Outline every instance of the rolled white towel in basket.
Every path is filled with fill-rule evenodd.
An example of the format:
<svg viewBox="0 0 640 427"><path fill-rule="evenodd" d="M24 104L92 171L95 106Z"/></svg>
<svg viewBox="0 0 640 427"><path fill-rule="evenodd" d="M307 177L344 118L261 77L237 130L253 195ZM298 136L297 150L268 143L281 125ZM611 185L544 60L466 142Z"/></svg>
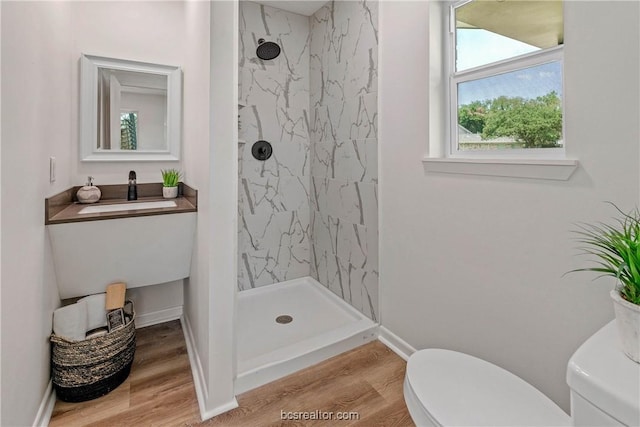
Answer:
<svg viewBox="0 0 640 427"><path fill-rule="evenodd" d="M87 329L88 322L87 315L87 303L78 301L76 304L73 304L56 309L53 314L53 332L57 335L72 341L79 341L84 340Z"/></svg>
<svg viewBox="0 0 640 427"><path fill-rule="evenodd" d="M87 330L92 330L101 327L107 326L105 303L106 303L106 294L104 293L84 297L77 301L77 303L84 302L87 306L87 321L88 323Z"/></svg>

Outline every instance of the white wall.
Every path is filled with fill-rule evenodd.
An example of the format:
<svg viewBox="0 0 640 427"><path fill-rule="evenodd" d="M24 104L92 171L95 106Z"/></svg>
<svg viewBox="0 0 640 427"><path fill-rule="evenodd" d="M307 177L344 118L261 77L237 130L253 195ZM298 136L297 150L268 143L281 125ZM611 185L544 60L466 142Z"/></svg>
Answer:
<svg viewBox="0 0 640 427"><path fill-rule="evenodd" d="M190 278L185 280L184 297L185 317L191 327L195 342L197 356L201 363L204 385L206 393L206 378L209 368L209 339L208 335L209 285L210 233L210 174L209 161L210 157L209 116L210 107L208 99L202 101L190 111L185 109L184 120L193 120L192 114L208 122L198 128L198 133L188 144L184 144L184 168L191 171L190 180L199 191L197 226ZM209 71L209 44L204 45L205 49L199 49L195 44L184 47L194 62L184 65L189 68L195 66L201 81L201 87L190 86L184 88L184 97L197 92L206 93L210 92ZM200 19L209 20L209 5L205 3L188 2L185 19L194 23L186 29L190 37L201 35L206 40L210 40L210 29L208 24L201 23ZM201 55L198 61L205 69L197 66L195 58ZM191 127L194 123L188 124L185 121L184 128Z"/></svg>
<svg viewBox="0 0 640 427"><path fill-rule="evenodd" d="M237 121L238 77L238 1L215 1L210 3L211 35L210 78L210 149L209 166L210 174L209 201L211 230L206 236L210 249L209 268L210 273L207 317L209 365L208 382L207 416L212 416L236 406L233 389L233 383L236 371L235 360L235 300L237 276L237 222L238 190L237 186L238 168Z"/></svg>
<svg viewBox="0 0 640 427"><path fill-rule="evenodd" d="M71 186L69 159L71 100L71 76L70 34L71 16L69 3L55 2L2 2L1 44L2 60L2 183L1 196L3 200L1 229L2 299L1 313L2 333L2 411L0 425L32 425L49 379L49 340L52 312L59 303L49 244L44 224L44 199ZM49 156L57 158L57 181L49 183Z"/></svg>
<svg viewBox="0 0 640 427"><path fill-rule="evenodd" d="M166 94L153 94L130 92L121 92L121 110L137 112L138 121L137 126L137 141L138 149L143 150L159 150L166 149L166 132L167 110L166 106L167 98Z"/></svg>
<svg viewBox="0 0 640 427"><path fill-rule="evenodd" d="M2 125L1 127L2 120L0 119L0 187L1 189L1 177L2 163L1 159L2 145ZM2 294L2 287L1 260L0 262L0 306L1 308L2 300L1 296ZM0 386L0 421L2 416L2 390ZM1 204L2 195L0 191L0 225L2 222L2 202ZM1 350L0 353L0 385L2 382L2 371L1 367L2 359ZM2 20L1 18L2 4L0 1L0 36L2 31ZM0 347L2 340L2 319L0 315ZM0 57L0 83L2 80L2 65L1 54ZM0 245L0 261L2 258L2 245ZM0 86L0 100L2 99L2 94L1 83ZM2 113L1 102L0 103L0 118Z"/></svg>
<svg viewBox="0 0 640 427"><path fill-rule="evenodd" d="M195 176L200 172L195 168L208 167L201 165L186 166L185 160L190 144L197 145L208 138L208 133L203 135L203 127L207 127L208 119L206 112L208 93L204 89L208 83L208 67L202 56L208 54L208 19L191 12L197 6L187 2L168 2L146 1L124 2L99 1L93 2L71 2L72 24L70 31L72 39L71 56L73 63L71 78L72 85L71 138L70 149L72 185L83 185L88 175L94 176L94 184L126 184L129 170L136 170L138 183L162 181L160 169L173 168L182 169L184 176L183 181L197 188L200 183ZM79 59L82 53L138 61L181 66L183 75L183 91L182 162L115 162L101 163L80 161L78 133L79 125ZM176 293L182 292L183 284L181 280L158 286L141 288L135 292L137 316L145 316L145 309L164 310L183 305L175 297ZM141 303L145 299L153 300L152 304ZM200 5L201 10L205 9L207 5Z"/></svg>
<svg viewBox="0 0 640 427"><path fill-rule="evenodd" d="M108 184L123 184L127 182L129 170L136 170L139 183L161 181L160 169L175 168L184 169L184 181L189 183L193 171L183 168L183 162L113 162L104 163L84 162L79 161L78 121L79 117L79 60L82 53L87 54L161 64L182 66L189 60L186 47L190 43L207 43L207 40L196 39L190 40L187 36L188 23L185 16L185 2L173 1L167 2L145 1L114 2L110 1L71 1L72 23L70 30L72 38L71 54L74 66L71 74L73 108L71 118L72 140L71 149L72 169L71 174L73 185L83 185L88 175L93 176L95 185ZM183 108L187 108L189 103L194 102L194 98L183 95ZM183 79L185 83L192 79L187 69L183 69ZM187 128L183 125L183 141L188 141ZM203 93L197 96L207 96Z"/></svg>
<svg viewBox="0 0 640 427"><path fill-rule="evenodd" d="M491 361L521 376L568 410L568 389L565 383L566 362L582 341L614 317L608 293L614 283L603 279L593 282L589 274L562 275L585 263L577 256L570 231L576 222L610 218L615 212L603 201L613 201L626 211L638 204L639 115L639 2L589 2L565 1L565 95L566 139L568 156L580 159L580 167L568 182L425 173L421 160L428 148L428 7L426 2L380 2L380 300L382 324L416 348L439 347L463 351Z"/></svg>
<svg viewBox="0 0 640 427"><path fill-rule="evenodd" d="M49 341L52 312L59 302L43 214L43 199L72 186L84 183L87 175L94 175L96 184L126 182L129 169L137 170L139 182L159 182L161 168L176 167L184 169L186 182L204 189L205 203L209 189L209 158L201 154L200 149L209 145L209 2L151 2L2 2L2 183L1 199L12 200L11 209L6 203L2 205L2 396L2 425L29 425L33 423L49 377ZM167 163L80 163L78 152L79 58L82 53L183 66L183 161ZM131 291L137 301L138 315L182 304L182 280ZM193 319L201 334L208 338L208 304L202 312L204 319ZM57 182L49 184L49 155L57 158ZM207 217L200 213L199 234L210 240ZM196 249L193 258L207 261L201 269L208 272L207 252L201 253ZM208 294L209 281L198 283L199 294ZM203 344L206 357L210 344L207 338ZM232 389L232 379L228 379L227 389Z"/></svg>
<svg viewBox="0 0 640 427"><path fill-rule="evenodd" d="M235 311L237 228L237 107L237 1L220 1L212 2L188 1L186 5L185 19L190 23L185 30L188 38L212 41L185 45L185 51L189 58L183 67L198 76L198 85L187 85L185 80L184 97L206 94L184 110L184 127L191 129L192 133L184 147L184 166L192 172L191 179L199 191L197 231L190 278L185 281L185 317L191 326L198 365L201 397L200 410L203 417L208 418L236 406L233 390L235 371L235 347L233 330Z"/></svg>
<svg viewBox="0 0 640 427"><path fill-rule="evenodd" d="M134 302L136 314L136 323L137 327L143 327L152 324L177 318L184 303L183 280L179 280L170 282L143 287L131 288L126 291L126 298Z"/></svg>

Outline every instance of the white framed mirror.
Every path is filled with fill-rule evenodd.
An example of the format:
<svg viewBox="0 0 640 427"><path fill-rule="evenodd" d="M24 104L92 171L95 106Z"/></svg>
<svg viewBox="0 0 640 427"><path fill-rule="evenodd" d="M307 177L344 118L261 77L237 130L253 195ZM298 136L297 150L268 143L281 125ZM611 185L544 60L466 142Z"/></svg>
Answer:
<svg viewBox="0 0 640 427"><path fill-rule="evenodd" d="M180 157L182 96L181 91L181 71L180 67L102 57L83 54L81 58L80 117L80 155L82 161L178 161Z"/></svg>

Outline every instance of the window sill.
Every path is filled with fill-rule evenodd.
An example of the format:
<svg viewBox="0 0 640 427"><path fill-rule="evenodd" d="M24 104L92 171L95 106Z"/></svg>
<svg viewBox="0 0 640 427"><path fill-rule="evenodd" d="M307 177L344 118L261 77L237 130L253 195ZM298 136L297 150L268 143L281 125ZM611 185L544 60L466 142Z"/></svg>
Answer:
<svg viewBox="0 0 640 427"><path fill-rule="evenodd" d="M445 158L425 157L423 161L426 172L508 177L567 181L578 166L578 160L562 159L522 159L468 158Z"/></svg>

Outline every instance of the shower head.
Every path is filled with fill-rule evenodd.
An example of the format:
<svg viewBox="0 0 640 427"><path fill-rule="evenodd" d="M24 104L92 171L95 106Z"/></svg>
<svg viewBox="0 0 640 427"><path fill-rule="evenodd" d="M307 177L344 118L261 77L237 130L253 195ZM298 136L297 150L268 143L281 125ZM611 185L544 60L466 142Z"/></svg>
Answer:
<svg viewBox="0 0 640 427"><path fill-rule="evenodd" d="M256 52L257 56L262 60L271 60L276 58L280 54L281 50L280 46L275 43L270 41L266 41L262 38L258 40L258 46Z"/></svg>

